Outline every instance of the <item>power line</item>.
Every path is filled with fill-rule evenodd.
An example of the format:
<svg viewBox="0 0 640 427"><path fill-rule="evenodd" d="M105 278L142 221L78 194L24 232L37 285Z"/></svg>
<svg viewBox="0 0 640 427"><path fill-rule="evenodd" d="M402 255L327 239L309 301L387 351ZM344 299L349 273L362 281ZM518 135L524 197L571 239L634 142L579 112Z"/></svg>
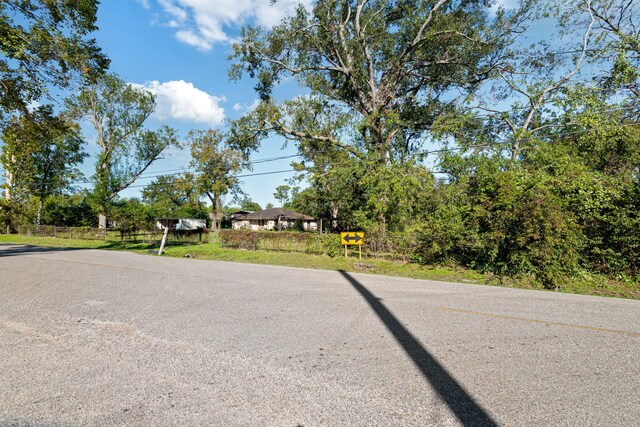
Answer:
<svg viewBox="0 0 640 427"><path fill-rule="evenodd" d="M298 171L295 169L289 169L287 170L271 171L267 172L257 173L238 175L234 175L233 178L238 178L258 176L278 174ZM156 183L151 183L144 185L132 185L126 188L137 188L153 186L167 186L178 185L182 183L176 182L164 183L160 183L154 182Z"/></svg>
<svg viewBox="0 0 640 427"><path fill-rule="evenodd" d="M431 150L416 151L413 155L424 155L467 150L477 148L481 149L486 148L498 147L508 142L507 140L493 143L481 145L446 148ZM604 129L611 129L612 125L608 127L596 127L575 131L561 133L551 134L550 138L561 138L567 136L582 134L588 133ZM297 171L304 172L296 169L290 169L286 170L272 171L239 175L234 176L238 178L258 176L277 174ZM290 158L303 157L302 154L291 155L267 158L257 159L252 163L263 163ZM165 174L151 175L141 175L136 179L147 179L162 176L175 176L186 172L182 169L181 172ZM639 127L640 123L628 123L616 125L615 127ZM68 183L71 185L79 185L91 183L86 179L78 181L72 181ZM160 185L157 183L150 183L146 185L132 185L126 188L139 188L151 185ZM538 140L540 138L532 136L528 137L520 138L519 141ZM331 166L339 166L347 164L343 162L331 162ZM447 172L429 170L429 172L436 174L444 174ZM50 183L41 182L39 183L32 183L29 185L39 185L44 186ZM169 183L163 185L172 185L178 183ZM316 153L323 153L327 151L319 151Z"/></svg>
<svg viewBox="0 0 640 427"><path fill-rule="evenodd" d="M509 141L501 141L488 144L481 145L457 147L418 151L413 154L416 155L426 155L439 153L460 151L477 148L490 148L500 146ZM591 132L605 128L593 128L577 131L554 134L550 135L550 137L555 138ZM255 161L252 163L263 163L278 160L299 157L303 157L303 154L292 155L263 159L260 161ZM139 179L147 179L162 176L172 176L182 174L180 173L140 176ZM538 140L538 137L531 136L529 137L518 138L522 143L523 141ZM637 123L615 125L618 127L627 127L640 126ZM433 173L443 173L441 172L429 171ZM256 175L250 174L245 176L258 176ZM263 174L270 174L268 171ZM320 151L319 153L324 153L324 151ZM127 188L133 188L131 186ZM196 172L192 170L191 172Z"/></svg>
<svg viewBox="0 0 640 427"><path fill-rule="evenodd" d="M144 178L157 177L161 176L195 172L196 170L192 168L186 168L188 169L182 168L178 168L156 171L141 174L138 178ZM300 157L300 154L294 154L296 155L278 156L280 157L263 158L251 160L246 163L250 164L259 164L271 162L291 158ZM161 172L176 172L171 174L164 174Z"/></svg>

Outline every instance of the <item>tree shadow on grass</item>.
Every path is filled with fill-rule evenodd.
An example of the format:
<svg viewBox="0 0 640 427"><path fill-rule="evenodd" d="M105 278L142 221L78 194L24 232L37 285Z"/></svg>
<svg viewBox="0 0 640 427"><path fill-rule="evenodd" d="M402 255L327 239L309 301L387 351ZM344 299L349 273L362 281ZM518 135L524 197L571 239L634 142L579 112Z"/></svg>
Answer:
<svg viewBox="0 0 640 427"><path fill-rule="evenodd" d="M420 343L383 304L379 299L348 273L344 271L339 271L362 296L417 367L425 379L443 400L462 424L466 426L494 426L498 425L485 410Z"/></svg>
<svg viewBox="0 0 640 427"><path fill-rule="evenodd" d="M118 250L124 250L122 251L131 250L141 250L154 249L157 251L159 247L159 244L139 243L123 241L112 241L110 242L106 242L98 247L93 249Z"/></svg>

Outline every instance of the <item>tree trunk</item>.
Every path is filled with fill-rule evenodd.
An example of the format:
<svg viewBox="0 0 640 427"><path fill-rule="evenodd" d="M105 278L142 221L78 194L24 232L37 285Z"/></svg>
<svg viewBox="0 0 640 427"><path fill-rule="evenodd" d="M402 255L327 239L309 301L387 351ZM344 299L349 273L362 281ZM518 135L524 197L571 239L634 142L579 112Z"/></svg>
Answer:
<svg viewBox="0 0 640 427"><path fill-rule="evenodd" d="M5 199L9 201L12 199L12 194L11 190L13 183L13 174L7 170L5 173L6 186L5 187ZM16 157L12 157L13 160Z"/></svg>
<svg viewBox="0 0 640 427"><path fill-rule="evenodd" d="M5 199L9 201L12 199L11 186L12 184L10 178L7 178L5 190L4 195Z"/></svg>
<svg viewBox="0 0 640 427"><path fill-rule="evenodd" d="M38 204L37 216L36 221L36 225L41 225L41 221L43 206L43 202L42 198L40 198Z"/></svg>
<svg viewBox="0 0 640 427"><path fill-rule="evenodd" d="M331 210L332 216L331 225L332 231L334 231L338 229L339 224L338 220L339 208L334 206L333 206Z"/></svg>
<svg viewBox="0 0 640 427"><path fill-rule="evenodd" d="M520 147L520 141L517 137L512 144L511 162L514 163L517 161Z"/></svg>
<svg viewBox="0 0 640 427"><path fill-rule="evenodd" d="M211 220L212 218L211 231L215 231L220 228L220 220L221 206L220 195L216 193L212 194L207 191L207 195L210 200L212 204L212 211Z"/></svg>
<svg viewBox="0 0 640 427"><path fill-rule="evenodd" d="M100 162L97 167L97 171L96 178L97 182L94 191L98 199L98 229L107 229L107 218L106 213L107 207L110 203L109 194L111 192L109 184L110 176L110 152L103 152L101 156Z"/></svg>
<svg viewBox="0 0 640 427"><path fill-rule="evenodd" d="M106 229L107 227L107 218L105 213L99 213L98 216L99 225L97 226L101 229Z"/></svg>

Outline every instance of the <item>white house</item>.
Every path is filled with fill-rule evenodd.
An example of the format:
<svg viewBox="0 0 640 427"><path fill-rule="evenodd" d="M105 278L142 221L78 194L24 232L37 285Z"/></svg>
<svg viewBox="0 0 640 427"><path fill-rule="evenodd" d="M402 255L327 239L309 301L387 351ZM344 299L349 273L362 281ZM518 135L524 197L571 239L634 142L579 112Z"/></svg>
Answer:
<svg viewBox="0 0 640 427"><path fill-rule="evenodd" d="M293 227L296 221L300 221L304 230L309 231L318 230L316 218L283 208L271 208L256 212L248 212L242 211L231 214L232 228L235 229L268 230L289 228Z"/></svg>

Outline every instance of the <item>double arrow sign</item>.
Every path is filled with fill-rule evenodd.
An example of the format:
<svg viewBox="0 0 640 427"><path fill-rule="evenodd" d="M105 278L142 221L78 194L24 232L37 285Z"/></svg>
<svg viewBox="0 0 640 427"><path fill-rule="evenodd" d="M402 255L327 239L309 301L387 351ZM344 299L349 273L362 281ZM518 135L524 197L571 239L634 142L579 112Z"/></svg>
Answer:
<svg viewBox="0 0 640 427"><path fill-rule="evenodd" d="M364 232L341 232L341 245L362 245L364 242Z"/></svg>

